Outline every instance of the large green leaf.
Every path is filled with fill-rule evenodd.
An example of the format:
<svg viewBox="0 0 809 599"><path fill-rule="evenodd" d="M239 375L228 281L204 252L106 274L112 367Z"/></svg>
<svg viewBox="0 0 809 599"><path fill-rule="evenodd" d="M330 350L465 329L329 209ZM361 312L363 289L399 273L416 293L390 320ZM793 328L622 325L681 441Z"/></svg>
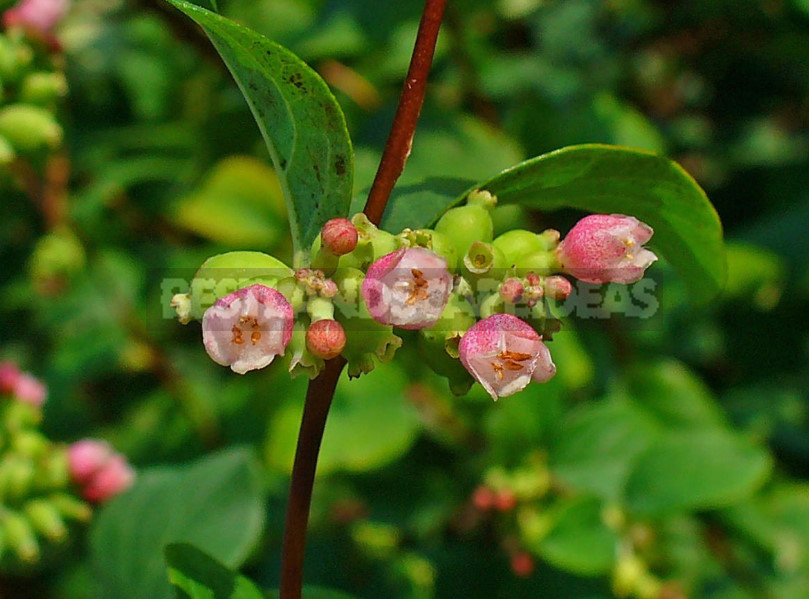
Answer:
<svg viewBox="0 0 809 599"><path fill-rule="evenodd" d="M654 515L727 506L746 497L756 490L770 473L772 459L764 449L732 433L719 430L686 431L671 431L662 436L639 457L627 482L625 496L626 504L637 513Z"/></svg>
<svg viewBox="0 0 809 599"><path fill-rule="evenodd" d="M658 424L629 401L611 399L598 403L584 405L568 415L559 423L549 451L549 460L552 471L561 480L577 489L590 492L607 500L618 501L635 461L657 438L659 431Z"/></svg>
<svg viewBox="0 0 809 599"><path fill-rule="evenodd" d="M615 561L619 538L604 523L601 515L603 507L600 501L593 498L583 497L568 502L555 516L552 528L539 542L530 547L548 562L562 569L584 575L599 575L609 572Z"/></svg>
<svg viewBox="0 0 809 599"><path fill-rule="evenodd" d="M606 145L588 144L560 149L519 164L480 184L477 188L487 190L496 195L500 203L516 203L536 209L547 210L569 207L600 213L620 213L634 216L655 228L655 234L650 245L669 261L680 273L697 301L708 301L721 290L726 274L726 264L721 223L715 210L700 187L686 171L670 159L644 151Z"/></svg>
<svg viewBox="0 0 809 599"><path fill-rule="evenodd" d="M217 560L190 544L181 543L168 545L165 550L165 556L168 567L168 579L174 587L178 599L264 599L262 592L248 579L232 571Z"/></svg>
<svg viewBox="0 0 809 599"><path fill-rule="evenodd" d="M351 381L345 374L336 391L318 460L318 475L337 471L364 472L378 468L398 458L408 451L417 438L420 428L418 415L405 396L407 380L400 367L395 364L378 364L373 376L364 376ZM286 472L291 471L303 407L298 397L282 407L276 415L268 431L266 455L269 464Z"/></svg>
<svg viewBox="0 0 809 599"><path fill-rule="evenodd" d="M249 450L234 449L207 457L187 466L151 469L140 473L135 487L109 504L100 514L91 532L91 553L101 599L165 599L171 596L162 555L166 544L181 542L192 543L230 567L239 565L253 548L263 529L265 493L257 463Z"/></svg>
<svg viewBox="0 0 809 599"><path fill-rule="evenodd" d="M216 14L182 0L166 0L197 22L210 38L230 70L246 99L265 139L287 201L293 238L297 250L304 249L312 243L324 223L331 218L347 214L352 192L353 154L343 114L336 100L323 80L293 53L255 32Z"/></svg>

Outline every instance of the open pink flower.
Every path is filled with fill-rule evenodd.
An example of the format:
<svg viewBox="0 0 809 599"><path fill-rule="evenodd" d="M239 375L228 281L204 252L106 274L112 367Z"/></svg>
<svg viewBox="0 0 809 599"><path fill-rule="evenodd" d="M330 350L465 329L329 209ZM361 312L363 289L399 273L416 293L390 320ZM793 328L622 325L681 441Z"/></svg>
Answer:
<svg viewBox="0 0 809 599"><path fill-rule="evenodd" d="M104 441L93 439L85 439L72 444L68 449L68 466L71 478L74 482L82 487L82 496L89 501L99 503L106 501L130 487L133 483L135 478L135 472L127 462L124 456L113 451L109 444Z"/></svg>
<svg viewBox="0 0 809 599"><path fill-rule="evenodd" d="M638 281L650 265L657 260L657 256L649 250L642 247L651 237L653 233L652 228L633 217L621 215L590 215L580 220L570 231L558 247L557 256L564 271L585 282L596 283L616 282L626 284Z"/></svg>
<svg viewBox="0 0 809 599"><path fill-rule="evenodd" d="M447 303L452 285L452 278L447 269L446 259L431 251L423 248L402 248L380 258L370 266L362 285L362 294L371 316L380 323L408 329L419 329L431 326L439 320Z"/></svg>
<svg viewBox="0 0 809 599"><path fill-rule="evenodd" d="M235 372L241 374L270 365L276 355L282 355L291 338L293 325L293 309L283 295L276 290L258 283L236 291L220 299L204 313L202 323L203 343L208 354L218 364L229 366Z"/></svg>
<svg viewBox="0 0 809 599"><path fill-rule="evenodd" d="M22 0L3 14L3 24L7 27L18 26L38 34L47 36L65 16L70 6L70 0Z"/></svg>
<svg viewBox="0 0 809 599"><path fill-rule="evenodd" d="M544 382L550 379L555 373L556 368L551 359L550 353L535 330L529 325L515 316L507 314L495 314L476 323L463 336L459 345L460 359L467 371L482 385L495 401L499 398L511 395L525 388L533 378L536 382Z"/></svg>

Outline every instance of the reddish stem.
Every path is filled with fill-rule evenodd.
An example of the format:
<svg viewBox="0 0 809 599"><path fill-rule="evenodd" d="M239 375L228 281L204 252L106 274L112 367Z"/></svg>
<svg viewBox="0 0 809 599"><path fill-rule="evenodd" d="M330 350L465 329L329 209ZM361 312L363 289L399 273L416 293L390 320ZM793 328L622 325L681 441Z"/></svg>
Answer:
<svg viewBox="0 0 809 599"><path fill-rule="evenodd" d="M329 410L340 374L346 363L345 358L339 357L326 362L326 367L309 385L307 392L291 479L282 552L280 599L301 599L306 538L310 505L319 450ZM372 222L379 224L393 188L402 172L409 153L426 91L427 80L442 19L446 0L426 0L409 69L392 127L364 212Z"/></svg>
<svg viewBox="0 0 809 599"><path fill-rule="evenodd" d="M446 3L446 0L426 0L408 72L389 136L364 211L370 221L379 225L393 188L403 170L411 149L414 134L425 96L428 77Z"/></svg>

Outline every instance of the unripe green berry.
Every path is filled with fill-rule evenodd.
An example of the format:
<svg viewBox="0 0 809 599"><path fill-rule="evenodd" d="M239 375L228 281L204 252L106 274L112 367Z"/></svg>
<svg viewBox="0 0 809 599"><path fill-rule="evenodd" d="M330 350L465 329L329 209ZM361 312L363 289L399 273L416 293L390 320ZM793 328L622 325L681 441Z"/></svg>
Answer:
<svg viewBox="0 0 809 599"><path fill-rule="evenodd" d="M19 97L22 102L44 106L48 106L58 99L63 97L67 94L68 88L67 81L63 73L57 72L35 72L27 75L23 80L20 90Z"/></svg>
<svg viewBox="0 0 809 599"><path fill-rule="evenodd" d="M503 252L509 266L517 266L518 260L523 256L544 250L543 244L536 233L527 230L519 229L515 229L502 234L493 240L492 244Z"/></svg>
<svg viewBox="0 0 809 599"><path fill-rule="evenodd" d="M454 208L446 212L436 223L435 231L447 237L452 243L459 257L465 255L471 244L476 241L490 242L493 238L493 226L490 211L478 204L473 204Z"/></svg>
<svg viewBox="0 0 809 599"><path fill-rule="evenodd" d="M6 509L0 518L0 526L3 530L7 545L23 562L33 563L39 559L40 553L40 548L36 538L34 530L26 518L22 515L12 510Z"/></svg>
<svg viewBox="0 0 809 599"><path fill-rule="evenodd" d="M261 284L274 288L280 280L292 276L293 271L281 261L267 254L250 251L236 251L217 255L206 260L197 272L191 283L189 294L180 294L172 299L172 305L177 309L181 322L191 319L201 319L205 311L219 299L239 289L255 284Z"/></svg>
<svg viewBox="0 0 809 599"><path fill-rule="evenodd" d="M13 104L0 109L0 135L4 136L17 151L24 152L30 152L45 148L54 148L61 144L63 132L61 127L50 112L41 107L28 104Z"/></svg>
<svg viewBox="0 0 809 599"><path fill-rule="evenodd" d="M53 541L59 541L66 538L68 531L61 515L54 505L45 500L38 499L27 502L23 509L24 514L35 530L45 537Z"/></svg>

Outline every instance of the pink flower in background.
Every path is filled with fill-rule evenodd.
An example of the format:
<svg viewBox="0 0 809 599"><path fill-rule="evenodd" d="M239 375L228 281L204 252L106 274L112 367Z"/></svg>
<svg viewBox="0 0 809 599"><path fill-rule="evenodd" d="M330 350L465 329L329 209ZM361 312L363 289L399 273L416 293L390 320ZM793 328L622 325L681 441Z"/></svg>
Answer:
<svg viewBox="0 0 809 599"><path fill-rule="evenodd" d="M553 376L556 370L547 347L542 342L541 338L532 327L515 316L507 314L495 314L476 323L463 336L459 345L460 359L467 371L482 385L495 401L499 398L511 395L525 388L532 379L538 382L545 382Z"/></svg>
<svg viewBox="0 0 809 599"><path fill-rule="evenodd" d="M447 269L446 259L431 251L423 248L402 248L380 258L370 266L362 285L362 294L371 316L380 323L410 329L419 329L431 326L439 320L447 303L452 285L452 278Z"/></svg>
<svg viewBox="0 0 809 599"><path fill-rule="evenodd" d="M13 392L18 380L22 374L21 372L15 364L11 362L2 362L0 365L0 393L9 394Z"/></svg>
<svg viewBox="0 0 809 599"><path fill-rule="evenodd" d="M14 387L13 392L14 396L19 400L32 405L39 407L44 403L47 397L47 387L38 379L27 373L22 373L18 378Z"/></svg>
<svg viewBox="0 0 809 599"><path fill-rule="evenodd" d="M616 282L626 284L638 281L650 265L657 260L657 256L649 250L642 247L652 236L653 232L652 228L633 217L621 215L590 215L580 220L570 231L558 247L557 254L560 264L564 271L585 282L596 283Z"/></svg>
<svg viewBox="0 0 809 599"><path fill-rule="evenodd" d="M283 354L291 339L293 326L293 309L284 296L276 290L260 284L256 284L236 291L220 299L204 313L202 323L203 343L208 354L218 364L229 366L235 372L240 374L269 365L277 355Z"/></svg>
<svg viewBox="0 0 809 599"><path fill-rule="evenodd" d="M48 36L65 16L70 6L70 0L22 0L3 14L3 23L5 27L21 27L43 36Z"/></svg>
<svg viewBox="0 0 809 599"><path fill-rule="evenodd" d="M93 439L85 439L72 444L68 449L68 464L71 480L82 487L82 496L89 501L96 503L100 503L108 500L127 489L132 485L135 479L135 472L127 462L124 456L113 451L109 444L104 441Z"/></svg>

